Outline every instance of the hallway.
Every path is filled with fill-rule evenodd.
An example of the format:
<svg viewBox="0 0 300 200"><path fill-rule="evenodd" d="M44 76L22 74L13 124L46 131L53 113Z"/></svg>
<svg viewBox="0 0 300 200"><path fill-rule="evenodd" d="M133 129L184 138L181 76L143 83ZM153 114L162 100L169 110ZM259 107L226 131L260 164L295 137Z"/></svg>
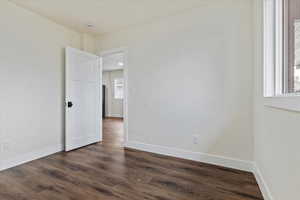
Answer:
<svg viewBox="0 0 300 200"><path fill-rule="evenodd" d="M104 119L103 120L103 139L102 143L104 146L113 147L123 147L124 138L123 131L124 133L123 123L123 119L121 118L106 118Z"/></svg>

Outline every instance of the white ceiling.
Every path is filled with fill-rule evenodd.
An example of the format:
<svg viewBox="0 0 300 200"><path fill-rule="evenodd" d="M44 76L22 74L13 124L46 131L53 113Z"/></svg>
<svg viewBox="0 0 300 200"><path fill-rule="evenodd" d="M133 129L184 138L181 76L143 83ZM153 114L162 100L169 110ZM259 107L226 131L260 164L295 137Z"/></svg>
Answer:
<svg viewBox="0 0 300 200"><path fill-rule="evenodd" d="M28 9L52 20L58 23L82 32L86 32L96 34L102 34L120 30L126 28L149 22L150 21L172 15L194 7L200 4L212 0L9 0L20 6ZM93 24L94 28L88 28L86 24Z"/></svg>
<svg viewBox="0 0 300 200"><path fill-rule="evenodd" d="M107 71L118 70L123 69L123 66L120 65L120 63L124 63L124 54L122 53L117 53L115 54L111 54L103 57L103 71Z"/></svg>

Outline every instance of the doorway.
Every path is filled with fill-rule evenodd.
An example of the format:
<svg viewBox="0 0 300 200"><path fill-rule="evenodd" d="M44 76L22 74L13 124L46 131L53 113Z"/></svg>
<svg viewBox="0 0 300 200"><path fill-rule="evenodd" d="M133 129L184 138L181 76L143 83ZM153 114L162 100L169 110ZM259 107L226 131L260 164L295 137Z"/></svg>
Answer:
<svg viewBox="0 0 300 200"><path fill-rule="evenodd" d="M116 50L102 52L100 55L102 59L102 95L102 127L103 129L102 144L106 146L120 147L124 147L124 143L126 142L126 128L127 114L126 110L127 100L127 87L126 58L126 51L120 49Z"/></svg>

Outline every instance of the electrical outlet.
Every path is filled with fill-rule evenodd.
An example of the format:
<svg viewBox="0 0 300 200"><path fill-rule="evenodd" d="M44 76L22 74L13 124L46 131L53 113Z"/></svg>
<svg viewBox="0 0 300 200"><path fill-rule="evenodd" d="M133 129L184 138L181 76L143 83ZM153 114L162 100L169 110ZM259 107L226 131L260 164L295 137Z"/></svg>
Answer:
<svg viewBox="0 0 300 200"><path fill-rule="evenodd" d="M7 153L12 152L14 151L15 143L13 142L5 141L1 141L0 146L0 152L3 153Z"/></svg>
<svg viewBox="0 0 300 200"><path fill-rule="evenodd" d="M9 149L9 143L7 142L2 141L0 145L0 152L3 153L7 152Z"/></svg>
<svg viewBox="0 0 300 200"><path fill-rule="evenodd" d="M4 154L4 145L2 144L0 144L0 156L3 152Z"/></svg>
<svg viewBox="0 0 300 200"><path fill-rule="evenodd" d="M199 135L193 135L193 144L199 144Z"/></svg>

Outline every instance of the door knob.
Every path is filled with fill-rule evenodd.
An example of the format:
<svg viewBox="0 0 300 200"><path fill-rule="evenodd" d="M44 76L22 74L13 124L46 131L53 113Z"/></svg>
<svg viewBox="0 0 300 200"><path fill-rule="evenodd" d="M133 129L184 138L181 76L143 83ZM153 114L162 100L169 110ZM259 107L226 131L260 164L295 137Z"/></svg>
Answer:
<svg viewBox="0 0 300 200"><path fill-rule="evenodd" d="M74 104L70 101L68 102L67 103L67 107L71 108L73 105Z"/></svg>

